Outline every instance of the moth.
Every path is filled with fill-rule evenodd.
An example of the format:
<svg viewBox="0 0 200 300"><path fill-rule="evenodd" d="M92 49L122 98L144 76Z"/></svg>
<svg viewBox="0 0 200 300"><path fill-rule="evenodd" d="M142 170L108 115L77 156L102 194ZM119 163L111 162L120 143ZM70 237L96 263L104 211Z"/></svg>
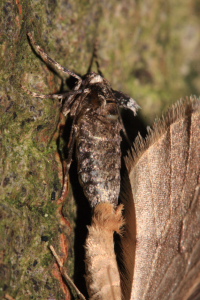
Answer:
<svg viewBox="0 0 200 300"><path fill-rule="evenodd" d="M92 222L86 242L86 255L88 291L91 299L134 300L200 300L200 154L200 99L192 98L180 101L173 106L163 118L156 122L144 140L138 135L131 152L125 160L128 170L130 185L127 178L123 179L122 201L124 206L125 227L123 231L121 252L123 253L123 259L124 267L117 266L114 248L113 234L120 231L123 221L120 205L115 209L111 203L103 203L95 207Z"/></svg>
<svg viewBox="0 0 200 300"><path fill-rule="evenodd" d="M130 292L128 299L135 300L159 300L195 300L200 299L200 99L193 97L178 101L167 113L167 114L154 124L144 141L140 136L134 141L134 149L126 161L131 185L129 200L125 206L126 220L127 227L123 242L124 259L130 280L125 292ZM134 248L127 256L126 249L130 242Z"/></svg>
<svg viewBox="0 0 200 300"><path fill-rule="evenodd" d="M72 160L72 155L76 144L76 155L78 163L78 174L80 183L87 198L91 206L93 207L102 202L109 202L117 205L120 188L121 149L120 147L121 141L121 132L125 132L120 113L121 108L129 109L135 114L139 107L135 100L121 92L114 90L106 79L104 79L100 71L97 73L91 72L81 77L75 73L63 67L47 55L36 43L32 33L28 33L29 38L32 46L45 63L49 64L56 70L64 74L70 75L77 80L73 90L62 94L40 95L29 91L34 97L59 99L63 101L62 112L66 117L69 113L73 120L68 147L68 154L66 170L61 198L65 195L67 187L68 173Z"/></svg>

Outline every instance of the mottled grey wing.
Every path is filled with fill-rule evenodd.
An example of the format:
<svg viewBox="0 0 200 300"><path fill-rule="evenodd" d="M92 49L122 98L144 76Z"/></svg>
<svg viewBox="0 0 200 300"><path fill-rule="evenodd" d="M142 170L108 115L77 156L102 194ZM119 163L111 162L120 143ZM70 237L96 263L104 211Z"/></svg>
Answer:
<svg viewBox="0 0 200 300"><path fill-rule="evenodd" d="M123 244L126 268L129 272L125 295L125 299L140 300L189 300L200 299L200 199L199 195L200 145L200 99L192 98L185 101L181 101L171 108L166 116L157 122L145 141L139 137L134 146L134 150L126 161L129 172L133 201L130 201L131 193L129 193L125 210L128 211L127 218L127 233L124 238Z"/></svg>

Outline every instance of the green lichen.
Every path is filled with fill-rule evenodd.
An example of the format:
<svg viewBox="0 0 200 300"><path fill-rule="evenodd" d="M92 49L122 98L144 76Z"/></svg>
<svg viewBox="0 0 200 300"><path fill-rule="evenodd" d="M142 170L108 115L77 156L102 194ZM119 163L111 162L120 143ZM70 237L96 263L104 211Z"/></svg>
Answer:
<svg viewBox="0 0 200 300"><path fill-rule="evenodd" d="M41 263L42 266L44 267L48 267L52 262L52 255L49 251L49 253L46 253L43 257Z"/></svg>

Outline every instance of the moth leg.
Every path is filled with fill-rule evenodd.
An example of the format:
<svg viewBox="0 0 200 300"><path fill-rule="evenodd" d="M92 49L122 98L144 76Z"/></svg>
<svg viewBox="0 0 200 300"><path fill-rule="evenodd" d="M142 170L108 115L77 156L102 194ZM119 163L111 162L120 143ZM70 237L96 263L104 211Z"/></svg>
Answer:
<svg viewBox="0 0 200 300"><path fill-rule="evenodd" d="M68 97L66 101L64 103L62 108L62 112L64 115L65 116L67 115L70 110L70 106L73 102L75 99L76 95L80 94L84 91L80 90L75 90L77 91L73 91L68 93Z"/></svg>
<svg viewBox="0 0 200 300"><path fill-rule="evenodd" d="M61 202L64 201L65 196L67 191L68 185L68 178L69 170L71 165L73 152L74 146L75 145L76 129L75 125L72 124L72 129L70 135L70 137L68 145L69 153L68 151L68 156L66 162L66 167L63 182L63 186L61 195L60 200Z"/></svg>
<svg viewBox="0 0 200 300"><path fill-rule="evenodd" d="M67 103L68 105L65 104L65 107L69 106L73 101L75 96L78 94L82 93L82 90L70 91L59 94L40 94L33 92L29 90L24 86L21 86L24 91L28 94L34 97L44 99L49 98L59 100L63 100L67 98Z"/></svg>
<svg viewBox="0 0 200 300"><path fill-rule="evenodd" d="M85 93L82 98L80 102L79 100L79 104L77 107L75 112L75 116L73 120L72 127L72 129L70 135L68 146L69 151L68 154L67 160L67 164L64 177L62 193L60 199L62 202L64 199L64 197L66 193L68 185L68 177L69 169L71 165L73 152L75 141L77 128L76 127L76 123L77 117L79 113L79 108L82 101L83 101L90 91L91 90L87 89L86 88ZM66 107L63 109L67 109Z"/></svg>
<svg viewBox="0 0 200 300"><path fill-rule="evenodd" d="M57 62L50 57L35 41L33 33L29 32L27 34L29 38L31 44L36 53L41 57L43 61L53 67L58 73L60 72L66 75L70 75L78 80L78 85L77 83L76 89L80 89L78 88L80 87L82 82L82 78L75 73L66 68L62 66Z"/></svg>

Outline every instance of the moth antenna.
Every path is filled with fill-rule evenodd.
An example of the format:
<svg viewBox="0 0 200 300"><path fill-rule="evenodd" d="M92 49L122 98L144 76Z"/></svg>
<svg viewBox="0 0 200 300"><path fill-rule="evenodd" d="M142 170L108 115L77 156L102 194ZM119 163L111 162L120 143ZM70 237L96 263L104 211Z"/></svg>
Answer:
<svg viewBox="0 0 200 300"><path fill-rule="evenodd" d="M63 264L55 250L53 246L51 244L49 247L59 267L60 273L61 273L63 277L69 285L73 287L73 288L76 292L79 297L83 300L86 300L85 296L81 293L72 280L64 269Z"/></svg>
<svg viewBox="0 0 200 300"><path fill-rule="evenodd" d="M89 67L87 71L87 73L91 73L92 66L95 61L97 69L99 75L103 77L104 77L103 74L100 69L100 65L98 59L98 50L99 44L97 38L94 43L93 52L91 60Z"/></svg>
<svg viewBox="0 0 200 300"><path fill-rule="evenodd" d="M53 67L58 73L60 72L64 74L70 75L78 80L78 83L75 89L77 90L81 86L82 80L82 78L75 73L66 68L62 66L57 62L50 57L36 42L34 38L34 34L32 32L28 32L27 34L29 38L30 42L31 45L37 54L41 57L43 61Z"/></svg>

